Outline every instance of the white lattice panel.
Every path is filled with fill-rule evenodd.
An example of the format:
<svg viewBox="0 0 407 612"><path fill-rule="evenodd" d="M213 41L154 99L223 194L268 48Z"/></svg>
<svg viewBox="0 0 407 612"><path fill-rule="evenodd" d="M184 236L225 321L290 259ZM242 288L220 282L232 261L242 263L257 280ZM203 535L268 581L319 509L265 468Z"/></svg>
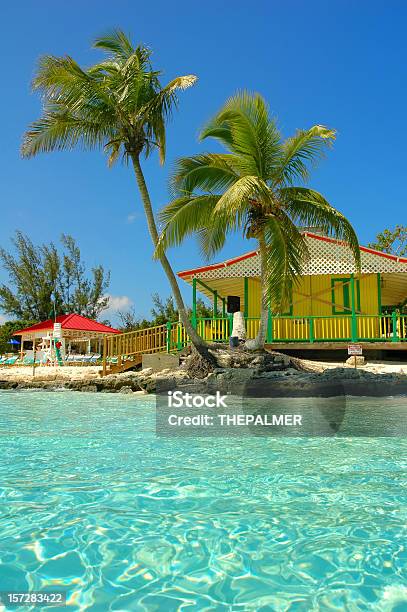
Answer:
<svg viewBox="0 0 407 612"><path fill-rule="evenodd" d="M348 246L338 243L321 240L307 236L306 239L310 254L310 259L304 266L304 275L351 274L356 271L352 253ZM242 277L258 277L260 273L260 259L257 252L252 257L230 264L212 270L196 271L191 277L207 279ZM377 254L365 252L361 250L361 273L407 273L407 263L387 258Z"/></svg>

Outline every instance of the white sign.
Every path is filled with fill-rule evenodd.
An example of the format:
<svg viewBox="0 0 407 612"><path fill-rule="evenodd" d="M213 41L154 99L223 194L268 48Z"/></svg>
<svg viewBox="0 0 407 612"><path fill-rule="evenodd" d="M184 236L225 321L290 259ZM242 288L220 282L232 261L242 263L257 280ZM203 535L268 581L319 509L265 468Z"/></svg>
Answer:
<svg viewBox="0 0 407 612"><path fill-rule="evenodd" d="M54 329L53 334L54 338L61 338L62 336L62 330L61 323L54 323Z"/></svg>
<svg viewBox="0 0 407 612"><path fill-rule="evenodd" d="M363 354L363 349L362 345L358 344L350 344L352 345L348 345L348 355L355 356L359 356Z"/></svg>

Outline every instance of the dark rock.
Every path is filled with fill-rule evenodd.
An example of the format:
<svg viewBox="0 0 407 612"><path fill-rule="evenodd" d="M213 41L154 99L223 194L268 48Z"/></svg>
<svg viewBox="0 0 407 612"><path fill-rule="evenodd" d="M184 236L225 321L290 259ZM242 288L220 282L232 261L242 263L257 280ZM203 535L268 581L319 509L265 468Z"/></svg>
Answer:
<svg viewBox="0 0 407 612"><path fill-rule="evenodd" d="M82 383L82 385L78 390L85 392L91 392L96 393L98 390L96 385L94 384L87 384L83 385Z"/></svg>
<svg viewBox="0 0 407 612"><path fill-rule="evenodd" d="M119 392L119 393L124 394L133 394L133 391L131 387L129 386L122 386Z"/></svg>

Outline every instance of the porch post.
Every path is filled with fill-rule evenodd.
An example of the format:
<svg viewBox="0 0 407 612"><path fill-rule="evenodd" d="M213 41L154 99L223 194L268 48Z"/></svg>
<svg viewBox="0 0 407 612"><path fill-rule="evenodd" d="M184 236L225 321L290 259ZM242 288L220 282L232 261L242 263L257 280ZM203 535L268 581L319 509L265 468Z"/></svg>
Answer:
<svg viewBox="0 0 407 612"><path fill-rule="evenodd" d="M397 314L395 310L393 310L392 315L392 342L398 342L397 320Z"/></svg>
<svg viewBox="0 0 407 612"><path fill-rule="evenodd" d="M107 342L106 333L103 337L103 349L102 374L104 376L106 376L107 368Z"/></svg>
<svg viewBox="0 0 407 612"><path fill-rule="evenodd" d="M272 344L273 340L273 317L272 312L270 307L269 306L268 313L268 317L267 336L267 342Z"/></svg>
<svg viewBox="0 0 407 612"><path fill-rule="evenodd" d="M214 295L213 308L213 318L215 319L217 318L218 310L218 294L217 290L214 290L213 295Z"/></svg>
<svg viewBox="0 0 407 612"><path fill-rule="evenodd" d="M222 298L222 318L226 318L226 302L225 298Z"/></svg>
<svg viewBox="0 0 407 612"><path fill-rule="evenodd" d="M378 302L378 314L380 317L381 313L381 276L380 272L378 273L377 274L377 284Z"/></svg>
<svg viewBox="0 0 407 612"><path fill-rule="evenodd" d="M352 272L351 277L350 285L351 289L351 307L352 311L351 330L351 337L352 341L356 341L357 339L357 321L356 317L355 294L355 282L354 275Z"/></svg>
<svg viewBox="0 0 407 612"><path fill-rule="evenodd" d="M167 353L170 353L171 349L171 336L172 324L171 322L167 322L166 325L166 347Z"/></svg>
<svg viewBox="0 0 407 612"><path fill-rule="evenodd" d="M197 280L194 276L192 283L193 288L192 305L192 324L195 330L197 326Z"/></svg>
<svg viewBox="0 0 407 612"><path fill-rule="evenodd" d="M248 278L246 277L244 277L244 319L246 320L248 317Z"/></svg>

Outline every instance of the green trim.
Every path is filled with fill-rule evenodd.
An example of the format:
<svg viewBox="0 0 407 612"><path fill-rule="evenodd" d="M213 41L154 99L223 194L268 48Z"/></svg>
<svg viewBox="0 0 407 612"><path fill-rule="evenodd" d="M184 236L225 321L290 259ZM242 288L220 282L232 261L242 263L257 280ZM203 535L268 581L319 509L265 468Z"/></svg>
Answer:
<svg viewBox="0 0 407 612"><path fill-rule="evenodd" d="M291 288L290 295L290 303L288 311L280 314L273 313L273 316L280 317L289 317L293 316L293 305L292 301L293 299L292 290ZM296 318L298 317L293 317Z"/></svg>
<svg viewBox="0 0 407 612"><path fill-rule="evenodd" d="M228 326L229 328L228 335L231 336L233 328L233 314L229 314L231 315L228 315Z"/></svg>
<svg viewBox="0 0 407 612"><path fill-rule="evenodd" d="M198 284L210 291L214 296L217 292L219 300L220 299L224 299L223 297L219 295L218 291L213 289L208 285L201 280L199 279L195 279L197 283Z"/></svg>
<svg viewBox="0 0 407 612"><path fill-rule="evenodd" d="M274 332L278 329L273 324L273 315L269 313L267 332L267 343L311 343L316 345L327 342L337 342L346 343L355 341L369 343L402 342L407 345L407 338L399 338L397 326L402 319L395 311L390 315L376 315L378 314L348 316L344 317L351 323L349 336L339 337L328 337L322 338L315 334L318 328L316 324L318 320L332 320L332 315L328 316L278 316L274 319L301 321L303 325L309 325L307 337L301 338L275 336ZM388 325L386 322L386 328L391 326L392 332L392 337L378 337L368 338L357 335L358 321L367 317L373 318L378 321L388 320ZM222 331L216 339L216 341L225 342L231 334L233 325L233 315L222 318L226 325L221 326ZM205 322L211 322L212 318L198 318L198 329L203 333L205 326ZM259 321L259 317L248 317L247 320Z"/></svg>
<svg viewBox="0 0 407 612"><path fill-rule="evenodd" d="M167 322L166 327L166 343L167 353L169 353L171 349L171 334L172 324L171 322Z"/></svg>
<svg viewBox="0 0 407 612"><path fill-rule="evenodd" d="M397 316L396 311L393 311L392 316L392 342L397 342L399 341L398 337L397 328Z"/></svg>
<svg viewBox="0 0 407 612"><path fill-rule="evenodd" d="M269 343L273 342L273 315L270 308L268 310L268 316L267 335L267 342Z"/></svg>
<svg viewBox="0 0 407 612"><path fill-rule="evenodd" d="M197 283L198 284L206 289L211 292L214 297L213 308L214 315L213 317L214 319L218 318L218 311L217 313L218 305L218 299L221 299L223 303L223 316L225 316L225 311L226 313L225 306L225 298L219 295L218 291L213 289L208 285L206 283L199 279L193 278L193 284L195 280L195 287Z"/></svg>
<svg viewBox="0 0 407 612"><path fill-rule="evenodd" d="M360 283L359 279L354 279L354 274L349 277L335 278L331 278L331 290L332 312L333 315L350 315L353 313L351 296L352 288L352 276L353 278L354 288L356 285L356 300L354 300L354 306L356 301L355 315L356 313L356 308L359 312L361 309L361 302ZM336 283L341 283L343 291L343 306L338 305L338 309L336 308L335 297Z"/></svg>
<svg viewBox="0 0 407 612"><path fill-rule="evenodd" d="M377 273L377 284L378 304L378 313L380 316L382 312L381 295L381 274L379 273Z"/></svg>
<svg viewBox="0 0 407 612"><path fill-rule="evenodd" d="M355 280L353 272L351 275L350 290L351 288L351 300L352 316L351 331L352 337L352 341L356 341L357 339L357 323L356 316L355 293Z"/></svg>
<svg viewBox="0 0 407 612"><path fill-rule="evenodd" d="M248 298L249 293L248 286L248 278L246 277L244 277L244 318L246 319L248 316L248 304L249 296Z"/></svg>
<svg viewBox="0 0 407 612"><path fill-rule="evenodd" d="M310 343L313 343L315 339L314 336L314 318L312 317L310 317L309 322L309 339Z"/></svg>

